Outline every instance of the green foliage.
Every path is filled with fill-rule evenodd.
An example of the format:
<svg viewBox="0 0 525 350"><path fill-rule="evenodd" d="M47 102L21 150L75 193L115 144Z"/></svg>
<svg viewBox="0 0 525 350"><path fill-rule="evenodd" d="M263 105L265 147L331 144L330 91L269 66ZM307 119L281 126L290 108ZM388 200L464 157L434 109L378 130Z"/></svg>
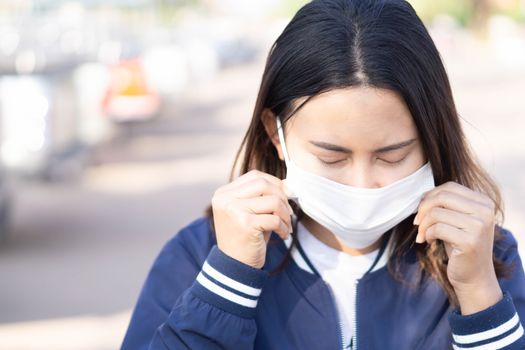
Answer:
<svg viewBox="0 0 525 350"><path fill-rule="evenodd" d="M289 18L293 17L298 10L303 6L310 1L306 0L280 0L280 4L274 14L275 16L282 17L289 17Z"/></svg>
<svg viewBox="0 0 525 350"><path fill-rule="evenodd" d="M425 22L430 22L436 15L447 14L456 19L461 25L466 26L472 17L472 1L460 0L408 0L416 11L421 19Z"/></svg>
<svg viewBox="0 0 525 350"><path fill-rule="evenodd" d="M459 24L463 26L468 26L473 18L473 4L474 0L407 0L414 8L421 19L425 22L431 22L435 16L442 14L446 14L456 19ZM291 17L304 5L310 0L281 0L279 5L275 14L277 16ZM508 16L517 21L525 22L525 5L520 5L521 0L517 0L514 5L508 6L504 9L497 10L496 13Z"/></svg>
<svg viewBox="0 0 525 350"><path fill-rule="evenodd" d="M525 3L522 3L524 4L520 6L520 4L518 0L513 6L509 6L506 8L496 11L496 13L502 15L507 16L518 22L520 22L525 23Z"/></svg>
<svg viewBox="0 0 525 350"><path fill-rule="evenodd" d="M455 18L460 24L465 25L467 24L471 17L472 9L471 1L467 0L407 0L415 9L419 16L425 21L431 21L437 14L448 14ZM282 0L275 14L278 16L291 17L304 5L310 1L307 0Z"/></svg>

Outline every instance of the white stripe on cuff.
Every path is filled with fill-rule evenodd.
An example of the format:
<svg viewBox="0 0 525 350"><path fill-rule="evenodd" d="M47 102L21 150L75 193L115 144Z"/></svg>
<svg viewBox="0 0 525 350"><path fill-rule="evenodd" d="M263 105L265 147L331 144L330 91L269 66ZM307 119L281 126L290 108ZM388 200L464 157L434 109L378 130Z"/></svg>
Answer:
<svg viewBox="0 0 525 350"><path fill-rule="evenodd" d="M262 289L254 288L245 284L239 282L223 274L214 268L206 261L203 266L202 270L215 279L223 284L228 286L241 292L251 296L258 297L260 294Z"/></svg>
<svg viewBox="0 0 525 350"><path fill-rule="evenodd" d="M516 312L513 317L509 320L497 327L489 330L477 333L466 335L457 335L453 334L453 338L456 343L467 344L482 341L499 336L499 335L503 334L511 329L516 326L519 321L519 317Z"/></svg>
<svg viewBox="0 0 525 350"><path fill-rule="evenodd" d="M234 293L223 288L210 280L204 275L200 272L196 279L201 285L209 290L225 299L238 304L246 307L255 308L257 304L257 300L252 300L238 295Z"/></svg>
<svg viewBox="0 0 525 350"><path fill-rule="evenodd" d="M483 345L472 347L461 347L454 344L453 345L454 350L460 350L464 349L473 350L496 350L501 349L513 343L521 338L524 333L524 328L520 325L518 329L509 335L505 337L494 342L488 343Z"/></svg>

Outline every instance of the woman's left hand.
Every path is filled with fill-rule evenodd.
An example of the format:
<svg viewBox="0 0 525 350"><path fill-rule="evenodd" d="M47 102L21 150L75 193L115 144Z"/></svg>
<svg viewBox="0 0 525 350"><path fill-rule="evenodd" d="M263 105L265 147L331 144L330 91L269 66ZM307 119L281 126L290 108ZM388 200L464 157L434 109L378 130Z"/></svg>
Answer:
<svg viewBox="0 0 525 350"><path fill-rule="evenodd" d="M495 204L487 195L472 190L455 182L447 182L426 193L418 208L418 212L414 220L414 225L419 225L416 242L421 243L426 242L431 243L437 239L441 239L444 243L448 257L447 276L457 295L461 310L463 315L475 313L495 304L502 298L502 292L497 279L492 259L495 224Z"/></svg>

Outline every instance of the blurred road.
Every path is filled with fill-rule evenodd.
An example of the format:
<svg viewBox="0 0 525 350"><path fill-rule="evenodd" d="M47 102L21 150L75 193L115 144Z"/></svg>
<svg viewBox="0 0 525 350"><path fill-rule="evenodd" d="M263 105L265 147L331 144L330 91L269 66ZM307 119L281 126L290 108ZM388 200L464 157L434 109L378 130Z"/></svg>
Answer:
<svg viewBox="0 0 525 350"><path fill-rule="evenodd" d="M226 182L235 153L251 115L263 63L259 61L251 66L228 69L217 79L198 86L165 108L167 112L159 119L146 124L129 125L114 141L96 150L90 167L79 183L44 184L17 181L16 196L11 236L7 244L0 246L0 345L18 346L23 333L30 330L35 343L29 343L19 348L40 349L38 334L50 334L44 330L60 330L60 335L82 325L99 334L107 331L106 323L94 317L124 312L109 320L120 327L113 337L103 341L84 331L85 337L75 341L75 348L106 348L103 344L118 344L128 321L128 309L133 306L150 265L164 243L182 227L202 214L215 188ZM52 345L49 349L70 348L68 344L60 346L60 339L47 335ZM58 319L53 323L28 322L48 319ZM94 319L101 327L93 328Z"/></svg>
<svg viewBox="0 0 525 350"><path fill-rule="evenodd" d="M169 105L160 119L124 129L120 137L98 148L93 155L92 164L79 182L48 184L35 183L18 180L16 184L16 200L10 240L0 248L0 349L69 349L73 343L76 349L111 349L119 345L129 318L130 309L134 304L151 263L165 242L183 226L201 215L215 189L226 181L236 150L250 119L263 67L263 58L252 64L228 69L211 81L201 83ZM525 129L525 68L500 64L486 49L469 48L468 55L459 48L443 55L451 78L456 100L469 138L483 163L501 185L507 204L507 227L514 231L521 241L525 242L525 145L522 134Z"/></svg>

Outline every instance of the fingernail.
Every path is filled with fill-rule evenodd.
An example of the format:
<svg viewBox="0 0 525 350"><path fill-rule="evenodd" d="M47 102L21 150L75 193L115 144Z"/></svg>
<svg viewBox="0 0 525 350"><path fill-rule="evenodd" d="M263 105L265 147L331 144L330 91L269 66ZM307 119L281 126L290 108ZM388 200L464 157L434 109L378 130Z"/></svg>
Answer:
<svg viewBox="0 0 525 350"><path fill-rule="evenodd" d="M295 214L294 213L292 208L288 203L288 207L290 214L291 215Z"/></svg>
<svg viewBox="0 0 525 350"><path fill-rule="evenodd" d="M419 225L419 219L417 214L414 218L413 223L415 225Z"/></svg>
<svg viewBox="0 0 525 350"><path fill-rule="evenodd" d="M423 240L420 234L419 233L416 237L416 243L423 243Z"/></svg>

